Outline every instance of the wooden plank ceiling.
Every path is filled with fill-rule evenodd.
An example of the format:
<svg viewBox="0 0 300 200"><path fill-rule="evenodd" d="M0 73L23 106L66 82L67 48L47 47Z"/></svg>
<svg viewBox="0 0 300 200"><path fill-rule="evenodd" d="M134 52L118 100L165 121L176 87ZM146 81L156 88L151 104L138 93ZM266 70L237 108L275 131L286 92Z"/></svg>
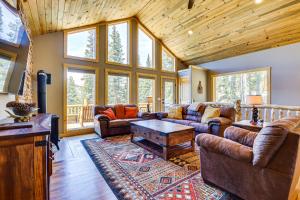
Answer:
<svg viewBox="0 0 300 200"><path fill-rule="evenodd" d="M190 10L187 9L188 0L20 0L20 5L23 9L33 35L38 35L86 25L104 21L108 21L135 16L158 38L179 58L187 64L199 64L269 48L293 43L300 42L300 0L265 0L260 4L255 4L254 0L195 0L194 7ZM193 31L192 35L187 34L189 30Z"/></svg>

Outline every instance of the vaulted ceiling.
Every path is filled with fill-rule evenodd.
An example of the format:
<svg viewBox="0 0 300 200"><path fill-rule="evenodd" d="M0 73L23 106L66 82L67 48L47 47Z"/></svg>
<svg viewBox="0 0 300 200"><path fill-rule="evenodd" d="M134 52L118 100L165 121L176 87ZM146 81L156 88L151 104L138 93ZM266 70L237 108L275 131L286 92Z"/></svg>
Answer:
<svg viewBox="0 0 300 200"><path fill-rule="evenodd" d="M297 42L300 42L300 0L264 0L259 4L255 4L255 0L195 0L194 7L190 10L187 9L188 0L20 0L20 5L23 9L30 28L33 35L38 35L86 25L104 21L108 21L135 16L179 58L187 64L198 64L233 56ZM191 35L187 34L190 29L194 33Z"/></svg>

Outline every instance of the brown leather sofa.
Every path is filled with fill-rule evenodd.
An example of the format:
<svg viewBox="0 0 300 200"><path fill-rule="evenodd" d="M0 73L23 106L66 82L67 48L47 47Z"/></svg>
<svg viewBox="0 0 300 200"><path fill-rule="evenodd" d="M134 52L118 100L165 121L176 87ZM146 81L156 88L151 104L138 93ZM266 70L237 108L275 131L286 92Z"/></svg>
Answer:
<svg viewBox="0 0 300 200"><path fill-rule="evenodd" d="M126 105L118 104L120 105L106 106L95 106L94 109L94 128L96 133L103 138L106 137L116 135L125 134L129 134L130 132L130 122L135 121L144 120L148 119L155 118L155 116L156 115L145 112L139 112L136 118L128 118L120 117L118 118L118 116L124 116L125 112L125 107L138 107L135 105ZM109 107L110 109L111 107L118 119L114 120L111 120L106 116L102 114L99 114L100 112L108 109ZM118 107L117 109L115 108Z"/></svg>
<svg viewBox="0 0 300 200"><path fill-rule="evenodd" d="M167 119L168 113L164 112L160 112L156 113L158 119L175 123L191 126L193 126L195 129L196 134L203 133L208 133L219 136L223 136L224 131L227 127L231 126L235 119L235 110L233 106L223 105L220 104L217 106L221 108L221 113L220 117L214 118L209 120L208 123L201 123L201 119L203 114L204 114L205 108L209 105L203 104L201 104L201 105L198 110L199 111L193 111L188 109L189 105L179 105L182 106L182 120L178 119L174 119L168 118Z"/></svg>
<svg viewBox="0 0 300 200"><path fill-rule="evenodd" d="M197 136L196 141L200 147L201 173L204 181L220 187L246 200L287 200L294 172L297 155L299 136L292 131L297 125L300 120L299 118L289 118L276 121L264 128L258 133L235 127L230 127L225 130L224 138L213 136L215 135L203 134Z"/></svg>

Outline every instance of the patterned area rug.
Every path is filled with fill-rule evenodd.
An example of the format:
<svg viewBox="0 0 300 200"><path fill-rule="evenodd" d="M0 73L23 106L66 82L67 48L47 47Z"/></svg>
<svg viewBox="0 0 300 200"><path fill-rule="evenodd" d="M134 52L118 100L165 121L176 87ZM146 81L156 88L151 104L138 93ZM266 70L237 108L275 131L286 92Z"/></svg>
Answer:
<svg viewBox="0 0 300 200"><path fill-rule="evenodd" d="M81 141L83 144L96 166L115 194L120 199L131 199L135 200L144 199L153 199L170 200L175 199L198 200L226 200L230 199L229 194L218 189L205 184L202 179L199 169L200 164L198 151L173 158L169 162L130 142L129 136L118 136L104 139L93 139Z"/></svg>

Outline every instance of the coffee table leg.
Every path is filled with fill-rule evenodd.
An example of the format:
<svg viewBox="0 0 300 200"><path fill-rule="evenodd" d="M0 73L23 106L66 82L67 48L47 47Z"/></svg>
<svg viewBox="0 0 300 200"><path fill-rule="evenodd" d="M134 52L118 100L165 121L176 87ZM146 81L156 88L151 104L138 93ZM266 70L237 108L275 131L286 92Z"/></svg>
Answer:
<svg viewBox="0 0 300 200"><path fill-rule="evenodd" d="M193 152L195 149L195 139L192 139L191 143L192 149Z"/></svg>
<svg viewBox="0 0 300 200"><path fill-rule="evenodd" d="M164 160L167 160L168 158L168 151L167 147L164 146L163 149L163 156Z"/></svg>
<svg viewBox="0 0 300 200"><path fill-rule="evenodd" d="M131 133L131 141L133 141L134 133Z"/></svg>

